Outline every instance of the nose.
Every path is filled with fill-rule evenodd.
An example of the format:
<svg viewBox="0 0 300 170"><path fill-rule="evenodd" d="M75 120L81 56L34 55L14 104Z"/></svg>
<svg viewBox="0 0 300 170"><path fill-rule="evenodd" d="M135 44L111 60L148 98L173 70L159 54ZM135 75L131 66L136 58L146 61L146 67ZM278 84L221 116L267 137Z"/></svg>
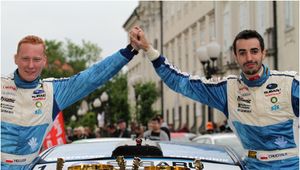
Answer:
<svg viewBox="0 0 300 170"><path fill-rule="evenodd" d="M34 67L34 63L32 59L30 60L29 61L28 66L29 68L33 68Z"/></svg>
<svg viewBox="0 0 300 170"><path fill-rule="evenodd" d="M252 59L252 56L250 52L247 52L246 57L246 61L252 61L253 57Z"/></svg>

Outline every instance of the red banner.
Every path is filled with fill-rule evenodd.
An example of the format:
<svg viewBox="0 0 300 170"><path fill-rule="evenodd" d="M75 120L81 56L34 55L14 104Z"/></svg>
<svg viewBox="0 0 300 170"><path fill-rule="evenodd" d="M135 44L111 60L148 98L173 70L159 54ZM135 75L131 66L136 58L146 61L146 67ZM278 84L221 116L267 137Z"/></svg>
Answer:
<svg viewBox="0 0 300 170"><path fill-rule="evenodd" d="M46 149L52 146L64 144L66 144L66 137L64 125L64 121L62 112L60 112L56 118L53 124L53 126L52 128L47 135L43 143L43 149Z"/></svg>

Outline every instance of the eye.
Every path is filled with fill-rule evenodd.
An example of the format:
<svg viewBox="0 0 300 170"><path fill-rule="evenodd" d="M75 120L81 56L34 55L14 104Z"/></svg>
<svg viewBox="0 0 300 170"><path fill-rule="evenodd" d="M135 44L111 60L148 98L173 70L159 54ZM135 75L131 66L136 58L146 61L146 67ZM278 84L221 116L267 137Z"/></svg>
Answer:
<svg viewBox="0 0 300 170"><path fill-rule="evenodd" d="M33 61L35 62L39 62L43 59L39 58L34 58Z"/></svg>
<svg viewBox="0 0 300 170"><path fill-rule="evenodd" d="M246 55L246 51L241 51L240 50L239 55L242 56Z"/></svg>
<svg viewBox="0 0 300 170"><path fill-rule="evenodd" d="M250 50L251 54L258 54L259 53L259 49L252 49Z"/></svg>
<svg viewBox="0 0 300 170"><path fill-rule="evenodd" d="M21 57L21 60L26 62L27 61L31 60L28 58L30 57Z"/></svg>

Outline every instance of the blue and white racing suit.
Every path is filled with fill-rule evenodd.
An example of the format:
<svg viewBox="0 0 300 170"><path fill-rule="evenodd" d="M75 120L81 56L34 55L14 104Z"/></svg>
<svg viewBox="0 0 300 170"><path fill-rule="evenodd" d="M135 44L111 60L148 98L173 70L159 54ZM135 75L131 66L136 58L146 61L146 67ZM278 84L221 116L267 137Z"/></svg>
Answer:
<svg viewBox="0 0 300 170"><path fill-rule="evenodd" d="M231 76L221 79L212 79L208 80L197 76L192 76L177 69L169 63L162 55L157 58L152 58L152 62L157 73L169 88L190 98L215 108L224 113L228 120L230 126L240 139L244 148L248 153L245 161L247 169L273 169L271 170L280 169L293 170L299 168L298 144L299 126L298 120L299 114L299 84L298 77L296 72L285 72L271 71L267 66L263 66L264 68L263 74L258 80L250 81L241 74L241 76Z"/></svg>
<svg viewBox="0 0 300 170"><path fill-rule="evenodd" d="M1 163L1 170L27 169L31 169L33 165L37 160L38 155L44 139L51 127L54 120L60 111L86 96L100 86L106 82L112 77L126 64L133 58L134 54L129 47L122 49L116 53L95 64L86 70L79 73L69 78L55 79L46 79L42 80L38 78L32 82L25 82L21 80L16 69L13 75L6 77L1 77Z"/></svg>

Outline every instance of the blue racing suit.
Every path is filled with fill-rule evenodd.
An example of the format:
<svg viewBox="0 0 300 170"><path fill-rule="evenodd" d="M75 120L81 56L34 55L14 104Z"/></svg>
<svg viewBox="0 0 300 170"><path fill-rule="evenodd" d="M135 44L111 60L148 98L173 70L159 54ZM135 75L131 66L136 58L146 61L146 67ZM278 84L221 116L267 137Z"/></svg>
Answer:
<svg viewBox="0 0 300 170"><path fill-rule="evenodd" d="M112 77L126 64L132 59L135 53L129 45L127 48L122 49L116 53L95 64L89 68L69 78L53 79L43 79L38 78L32 82L26 82L20 79L17 69L12 76L1 77L1 136L1 169L5 170L24 169L31 169L38 158L39 151L42 145L43 141L51 127L54 120L60 111L86 96L100 86L106 82Z"/></svg>
<svg viewBox="0 0 300 170"><path fill-rule="evenodd" d="M169 88L192 99L208 105L217 109L224 113L228 120L230 126L238 137L247 153L245 160L246 169L270 169L274 170L281 169L292 170L299 168L298 144L299 136L299 125L298 121L299 113L299 84L297 72L281 72L270 70L267 66L263 65L263 74L258 80L250 81L242 74L239 76L229 76L225 78L213 78L208 80L197 76L192 76L177 69L169 63L162 55L157 58L153 58L152 62L157 73Z"/></svg>

